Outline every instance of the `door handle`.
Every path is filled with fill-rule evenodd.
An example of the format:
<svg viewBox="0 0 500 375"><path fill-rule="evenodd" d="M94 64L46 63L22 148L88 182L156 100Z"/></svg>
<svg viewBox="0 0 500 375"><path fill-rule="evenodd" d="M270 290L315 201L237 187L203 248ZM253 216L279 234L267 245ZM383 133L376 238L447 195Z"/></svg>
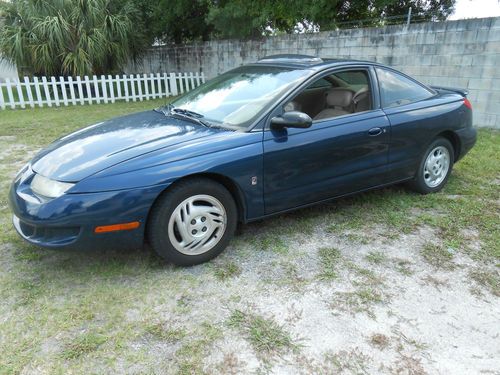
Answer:
<svg viewBox="0 0 500 375"><path fill-rule="evenodd" d="M379 127L374 127L376 128L371 128L368 132L369 135L372 136L376 136L381 134L386 131Z"/></svg>

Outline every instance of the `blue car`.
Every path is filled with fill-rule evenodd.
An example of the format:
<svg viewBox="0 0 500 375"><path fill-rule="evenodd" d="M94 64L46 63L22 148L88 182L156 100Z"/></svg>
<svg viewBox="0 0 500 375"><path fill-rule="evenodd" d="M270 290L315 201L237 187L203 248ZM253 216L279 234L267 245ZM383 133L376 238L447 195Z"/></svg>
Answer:
<svg viewBox="0 0 500 375"><path fill-rule="evenodd" d="M137 248L148 242L160 256L177 265L192 265L207 261L222 252L232 238L237 225L342 196L405 181L417 192L425 194L440 191L449 178L453 165L471 149L476 140L476 132L472 125L472 109L465 90L450 88L429 87L394 69L374 62L317 58L303 55L275 55L225 73L158 109L104 121L62 137L36 155L16 176L9 193L15 229L28 242L49 248L93 249L111 247Z"/></svg>

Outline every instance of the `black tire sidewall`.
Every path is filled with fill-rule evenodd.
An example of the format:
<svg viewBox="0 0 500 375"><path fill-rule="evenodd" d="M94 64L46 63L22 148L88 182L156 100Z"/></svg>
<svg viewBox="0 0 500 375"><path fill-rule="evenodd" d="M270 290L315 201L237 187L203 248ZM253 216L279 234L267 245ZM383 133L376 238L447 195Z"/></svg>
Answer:
<svg viewBox="0 0 500 375"><path fill-rule="evenodd" d="M155 204L152 210L148 224L148 238L151 245L156 252L163 258L170 262L180 266L188 266L203 263L219 255L227 246L234 234L237 224L237 208L230 192L223 186L209 179L201 178L197 178L180 182L164 193ZM203 194L212 196L220 201L226 211L226 218L227 222L225 231L219 243L207 252L197 255L187 255L180 252L172 245L168 235L168 223L173 212L180 203L186 199L199 194Z"/></svg>
<svg viewBox="0 0 500 375"><path fill-rule="evenodd" d="M450 176L453 167L454 161L454 149L450 141L444 138L440 137L436 139L429 145L424 153L419 165L414 181L412 181L412 187L417 191L423 194L433 193L441 190L446 184ZM444 179L440 184L434 187L430 187L426 184L423 171L424 171L425 163L430 152L438 146L446 147L449 153L450 158L450 162L446 177Z"/></svg>

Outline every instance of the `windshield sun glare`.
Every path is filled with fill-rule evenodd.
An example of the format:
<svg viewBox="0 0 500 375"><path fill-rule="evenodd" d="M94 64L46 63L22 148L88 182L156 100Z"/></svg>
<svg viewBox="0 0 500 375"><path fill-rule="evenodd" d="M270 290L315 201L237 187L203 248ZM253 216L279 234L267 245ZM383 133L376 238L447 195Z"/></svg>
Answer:
<svg viewBox="0 0 500 375"><path fill-rule="evenodd" d="M247 66L235 69L219 76L183 96L172 103L177 108L191 111L201 114L206 120L235 128L246 129L281 96L284 92L297 84L310 74L310 70L297 70L285 68L262 66Z"/></svg>

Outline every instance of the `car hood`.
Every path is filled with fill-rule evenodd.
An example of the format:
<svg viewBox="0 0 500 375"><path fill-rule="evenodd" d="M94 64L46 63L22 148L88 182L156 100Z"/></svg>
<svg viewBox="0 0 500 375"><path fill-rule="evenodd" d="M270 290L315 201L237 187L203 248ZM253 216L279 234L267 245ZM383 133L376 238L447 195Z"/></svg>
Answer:
<svg viewBox="0 0 500 375"><path fill-rule="evenodd" d="M68 182L77 182L104 169L125 161L156 150L167 147L176 147L201 138L209 142L211 136L230 131L216 128L208 128L198 124L178 119L153 111L147 111L116 118L93 125L61 138L56 141L36 155L31 164L33 171L51 179Z"/></svg>

